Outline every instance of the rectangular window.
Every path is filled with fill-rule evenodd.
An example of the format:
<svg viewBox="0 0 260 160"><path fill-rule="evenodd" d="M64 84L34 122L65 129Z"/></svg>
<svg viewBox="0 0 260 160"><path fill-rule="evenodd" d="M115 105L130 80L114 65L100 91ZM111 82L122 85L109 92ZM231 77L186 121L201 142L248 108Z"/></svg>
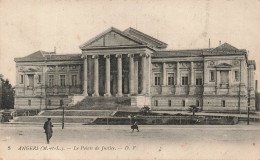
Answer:
<svg viewBox="0 0 260 160"><path fill-rule="evenodd" d="M50 87L54 86L54 75L49 75L49 79L48 83L49 87Z"/></svg>
<svg viewBox="0 0 260 160"><path fill-rule="evenodd" d="M170 108L171 104L171 100L168 100L168 105Z"/></svg>
<svg viewBox="0 0 260 160"><path fill-rule="evenodd" d="M185 105L185 100L182 100L182 106L185 107L186 103Z"/></svg>
<svg viewBox="0 0 260 160"><path fill-rule="evenodd" d="M158 106L158 100L155 100L154 102L154 106Z"/></svg>
<svg viewBox="0 0 260 160"><path fill-rule="evenodd" d="M196 106L200 106L200 101L198 100L196 100Z"/></svg>
<svg viewBox="0 0 260 160"><path fill-rule="evenodd" d="M23 84L24 82L24 76L22 75L20 75L20 83Z"/></svg>
<svg viewBox="0 0 260 160"><path fill-rule="evenodd" d="M210 81L213 82L215 81L215 72L214 71L210 71Z"/></svg>
<svg viewBox="0 0 260 160"><path fill-rule="evenodd" d="M60 75L60 86L65 86L65 75Z"/></svg>
<svg viewBox="0 0 260 160"><path fill-rule="evenodd" d="M188 85L188 76L182 76L182 85Z"/></svg>
<svg viewBox="0 0 260 160"><path fill-rule="evenodd" d="M196 79L196 85L202 85L202 79Z"/></svg>
<svg viewBox="0 0 260 160"><path fill-rule="evenodd" d="M203 81L202 83L202 73L196 73L196 85L202 85Z"/></svg>
<svg viewBox="0 0 260 160"><path fill-rule="evenodd" d="M48 105L51 106L51 100L48 100Z"/></svg>
<svg viewBox="0 0 260 160"><path fill-rule="evenodd" d="M221 102L221 106L224 107L225 107L225 100L222 100Z"/></svg>
<svg viewBox="0 0 260 160"><path fill-rule="evenodd" d="M155 80L154 78L155 82L154 80L154 85L160 85L161 83L161 77L159 73L157 74L155 74Z"/></svg>
<svg viewBox="0 0 260 160"><path fill-rule="evenodd" d="M221 82L219 83L224 84L228 84L229 80L229 71L220 71L220 78Z"/></svg>
<svg viewBox="0 0 260 160"><path fill-rule="evenodd" d="M72 86L76 86L77 84L77 75L72 75Z"/></svg>
<svg viewBox="0 0 260 160"><path fill-rule="evenodd" d="M60 101L60 106L62 106L64 104L62 98Z"/></svg>
<svg viewBox="0 0 260 160"><path fill-rule="evenodd" d="M239 71L235 71L235 81L239 81Z"/></svg>
<svg viewBox="0 0 260 160"><path fill-rule="evenodd" d="M41 75L38 75L38 83L41 83Z"/></svg>
<svg viewBox="0 0 260 160"><path fill-rule="evenodd" d="M28 105L31 106L31 100L28 100Z"/></svg>
<svg viewBox="0 0 260 160"><path fill-rule="evenodd" d="M168 73L168 85L174 85L174 73Z"/></svg>
<svg viewBox="0 0 260 160"><path fill-rule="evenodd" d="M32 74L28 74L29 86L30 87L34 87L34 75Z"/></svg>

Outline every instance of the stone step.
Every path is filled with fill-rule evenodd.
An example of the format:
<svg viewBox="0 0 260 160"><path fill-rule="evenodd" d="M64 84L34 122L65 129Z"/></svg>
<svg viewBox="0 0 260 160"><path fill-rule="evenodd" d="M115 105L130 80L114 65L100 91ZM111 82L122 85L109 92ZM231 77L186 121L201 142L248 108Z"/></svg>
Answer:
<svg viewBox="0 0 260 160"><path fill-rule="evenodd" d="M54 117L48 116L24 116L22 117L16 117L12 122L12 123L16 122L21 123L40 123L44 124L44 122L48 119L46 118L51 118L52 123L62 123L62 117L60 116L52 116ZM89 124L97 118L95 117L65 117L65 123L76 123Z"/></svg>
<svg viewBox="0 0 260 160"><path fill-rule="evenodd" d="M106 110L106 108L110 110L111 109L115 109L123 107L130 107L131 105L131 97L87 97L72 107L71 108L89 109L92 109L90 110L97 108L101 109Z"/></svg>
<svg viewBox="0 0 260 160"><path fill-rule="evenodd" d="M107 116L112 114L114 112L111 110L82 110L65 110L64 112L65 116ZM42 114L41 112L41 116L62 116L63 112L62 110L46 110L45 112L44 110Z"/></svg>

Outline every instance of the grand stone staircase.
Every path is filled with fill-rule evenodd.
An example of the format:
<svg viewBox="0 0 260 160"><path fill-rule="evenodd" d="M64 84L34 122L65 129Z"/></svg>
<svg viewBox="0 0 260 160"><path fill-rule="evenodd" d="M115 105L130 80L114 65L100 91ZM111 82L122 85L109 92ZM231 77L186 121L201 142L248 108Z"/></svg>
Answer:
<svg viewBox="0 0 260 160"><path fill-rule="evenodd" d="M64 118L65 123L74 123L89 124L92 122L97 118L109 117L110 116L115 112L111 110L66 110L64 112ZM12 123L26 123L30 124L31 123L39 124L43 123L42 124L48 119L46 118L51 118L53 123L62 123L62 119L63 111L61 110L47 110L40 112L38 115L34 116L23 116L15 117Z"/></svg>
<svg viewBox="0 0 260 160"><path fill-rule="evenodd" d="M85 97L85 98L73 106L72 106L67 109L80 110L119 110L129 108L131 108L131 98L129 97Z"/></svg>
<svg viewBox="0 0 260 160"><path fill-rule="evenodd" d="M85 97L85 98L76 104L72 106L66 106L65 109L65 123L74 123L89 124L98 118L111 117L115 112L119 110L130 111L137 111L140 109L136 107L131 107L131 98L129 97ZM48 118L52 118L52 122L55 123L62 123L62 112L63 114L62 108L60 108L56 110L45 110L39 113L38 115L34 116L23 116L15 117L12 123L44 123L47 119Z"/></svg>

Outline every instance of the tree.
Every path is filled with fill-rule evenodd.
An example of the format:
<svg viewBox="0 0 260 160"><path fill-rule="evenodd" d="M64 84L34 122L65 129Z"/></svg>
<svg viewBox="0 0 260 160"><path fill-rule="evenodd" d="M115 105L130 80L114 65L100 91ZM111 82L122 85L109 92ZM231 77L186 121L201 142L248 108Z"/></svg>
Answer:
<svg viewBox="0 0 260 160"><path fill-rule="evenodd" d="M145 115L149 114L150 112L150 108L147 106L145 106L141 108L140 111Z"/></svg>
<svg viewBox="0 0 260 160"><path fill-rule="evenodd" d="M196 114L194 113L199 111L199 108L197 107L198 106L192 105L188 107L190 107L189 110L193 113L193 117L194 115Z"/></svg>
<svg viewBox="0 0 260 160"><path fill-rule="evenodd" d="M11 84L10 84L8 79L4 80L1 76L1 82L0 80L1 85L1 89L0 90L2 94L0 94L2 101L0 102L1 104L1 108L4 109L10 109L14 108L14 90Z"/></svg>

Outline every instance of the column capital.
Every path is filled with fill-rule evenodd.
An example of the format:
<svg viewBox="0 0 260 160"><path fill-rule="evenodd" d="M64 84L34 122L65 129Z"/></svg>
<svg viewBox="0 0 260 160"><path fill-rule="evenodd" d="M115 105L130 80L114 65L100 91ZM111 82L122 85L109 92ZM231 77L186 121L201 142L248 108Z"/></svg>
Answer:
<svg viewBox="0 0 260 160"><path fill-rule="evenodd" d="M111 55L104 55L104 58L108 58L109 60L110 56Z"/></svg>
<svg viewBox="0 0 260 160"><path fill-rule="evenodd" d="M147 59L150 55L146 53L140 53L141 58L142 57L146 57Z"/></svg>
<svg viewBox="0 0 260 160"><path fill-rule="evenodd" d="M118 58L122 58L122 54L116 54L115 57Z"/></svg>
<svg viewBox="0 0 260 160"><path fill-rule="evenodd" d="M92 55L93 60L94 59L97 59L98 57L98 55Z"/></svg>
<svg viewBox="0 0 260 160"><path fill-rule="evenodd" d="M81 58L83 59L87 59L87 55L82 55Z"/></svg>
<svg viewBox="0 0 260 160"><path fill-rule="evenodd" d="M133 58L134 56L134 54L127 54L128 57Z"/></svg>

